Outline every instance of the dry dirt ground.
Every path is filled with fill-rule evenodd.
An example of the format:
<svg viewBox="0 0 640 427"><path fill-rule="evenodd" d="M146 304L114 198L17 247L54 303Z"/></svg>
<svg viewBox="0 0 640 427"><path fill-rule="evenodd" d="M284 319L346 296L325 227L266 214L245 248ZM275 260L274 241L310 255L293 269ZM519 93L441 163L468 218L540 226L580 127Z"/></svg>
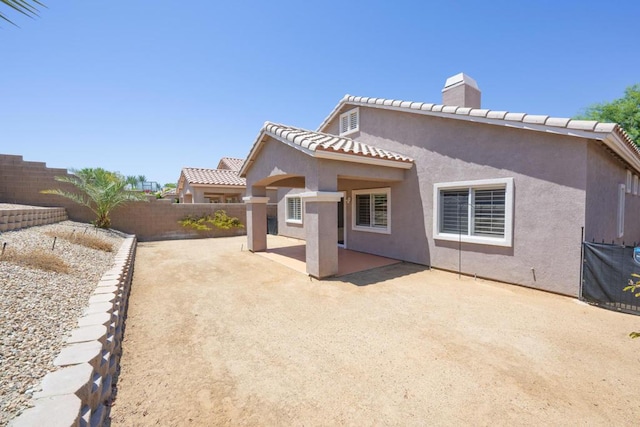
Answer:
<svg viewBox="0 0 640 427"><path fill-rule="evenodd" d="M640 340L628 339L628 333L640 326L640 318L585 305L573 299L509 285L472 279L403 263L320 283L263 257L241 250L245 237L139 243L125 334L117 396L111 411L112 426L319 425L637 425L640 419Z"/></svg>

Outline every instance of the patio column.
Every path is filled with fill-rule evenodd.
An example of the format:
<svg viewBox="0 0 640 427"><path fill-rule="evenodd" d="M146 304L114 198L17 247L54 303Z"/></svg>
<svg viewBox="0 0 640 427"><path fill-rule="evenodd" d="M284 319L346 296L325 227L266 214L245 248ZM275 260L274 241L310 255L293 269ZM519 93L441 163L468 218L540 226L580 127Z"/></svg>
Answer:
<svg viewBox="0 0 640 427"><path fill-rule="evenodd" d="M246 213L247 217L246 222L248 245L248 249L253 252L265 251L267 248L267 212L266 207L269 197L255 196L242 197L246 205Z"/></svg>
<svg viewBox="0 0 640 427"><path fill-rule="evenodd" d="M319 279L336 275L338 271L338 253L337 204L342 196L340 192L332 192L312 191L299 194L305 203L304 225L306 238L306 268L308 274Z"/></svg>

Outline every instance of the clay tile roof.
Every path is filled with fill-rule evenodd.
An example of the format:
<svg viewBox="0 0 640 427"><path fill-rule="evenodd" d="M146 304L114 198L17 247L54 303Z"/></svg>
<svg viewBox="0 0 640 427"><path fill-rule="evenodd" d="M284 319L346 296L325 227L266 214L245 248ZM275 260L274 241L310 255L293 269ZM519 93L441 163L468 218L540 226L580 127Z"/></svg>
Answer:
<svg viewBox="0 0 640 427"><path fill-rule="evenodd" d="M239 171L241 167L244 162L244 159L225 157L223 157L219 162L217 169Z"/></svg>
<svg viewBox="0 0 640 427"><path fill-rule="evenodd" d="M423 114L469 120L494 124L503 124L507 125L519 122L526 128L552 132L563 131L572 135L571 131L580 131L579 136L603 140L607 134L615 134L632 153L636 160L640 162L640 148L620 126L614 123L603 123L595 121L552 117L541 115L535 115L483 109L467 108L409 101L388 100L386 99L345 95L334 109L319 126L318 131L322 131L336 116L342 112L345 105L364 106Z"/></svg>
<svg viewBox="0 0 640 427"><path fill-rule="evenodd" d="M246 186L246 180L238 175L238 172L234 170L195 168L183 168L182 172L186 179L191 184L218 185L229 185Z"/></svg>
<svg viewBox="0 0 640 427"><path fill-rule="evenodd" d="M312 151L317 152L321 151L338 153L407 163L412 163L413 159L404 155L390 151L382 149L347 138L334 135L311 131L289 126L267 122L263 128L266 132L285 139L293 144Z"/></svg>

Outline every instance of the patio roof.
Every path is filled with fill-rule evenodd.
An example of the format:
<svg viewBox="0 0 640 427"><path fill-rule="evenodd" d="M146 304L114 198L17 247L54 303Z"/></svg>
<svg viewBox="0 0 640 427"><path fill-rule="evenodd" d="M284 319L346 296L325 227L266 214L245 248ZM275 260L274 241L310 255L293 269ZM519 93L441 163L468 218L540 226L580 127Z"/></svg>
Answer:
<svg viewBox="0 0 640 427"><path fill-rule="evenodd" d="M286 144L313 157L399 168L404 169L410 169L413 164L413 159L405 155L382 149L348 138L274 123L266 122L257 137L245 162L240 170L240 176L245 176L250 165L257 155L264 141L266 136Z"/></svg>
<svg viewBox="0 0 640 427"><path fill-rule="evenodd" d="M196 168L183 168L182 173L189 184L204 185L244 186L246 186L246 182L245 179L239 176L237 171L231 170Z"/></svg>

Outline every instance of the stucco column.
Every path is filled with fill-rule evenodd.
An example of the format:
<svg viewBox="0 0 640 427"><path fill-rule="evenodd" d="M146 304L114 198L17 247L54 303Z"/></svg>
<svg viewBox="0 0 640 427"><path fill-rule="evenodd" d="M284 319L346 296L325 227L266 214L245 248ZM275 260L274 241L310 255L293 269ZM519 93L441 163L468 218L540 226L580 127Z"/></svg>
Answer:
<svg viewBox="0 0 640 427"><path fill-rule="evenodd" d="M338 256L337 203L343 195L338 192L327 192L313 191L299 194L305 204L304 224L306 240L306 271L310 275L319 279L336 275L338 271Z"/></svg>
<svg viewBox="0 0 640 427"><path fill-rule="evenodd" d="M269 198L260 196L250 196L242 198L246 205L246 213L247 217L246 224L247 231L248 249L253 252L265 251L267 248L267 210L266 208Z"/></svg>

